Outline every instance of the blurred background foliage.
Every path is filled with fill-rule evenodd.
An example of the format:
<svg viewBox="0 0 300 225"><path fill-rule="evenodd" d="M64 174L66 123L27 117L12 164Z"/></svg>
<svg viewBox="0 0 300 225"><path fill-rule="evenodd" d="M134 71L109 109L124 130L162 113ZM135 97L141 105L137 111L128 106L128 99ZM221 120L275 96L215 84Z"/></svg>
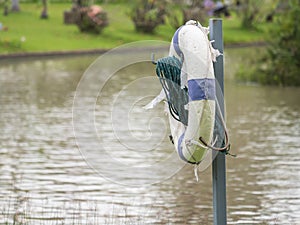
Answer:
<svg viewBox="0 0 300 225"><path fill-rule="evenodd" d="M248 81L268 85L291 86L300 86L300 28L299 24L300 20L300 0L287 0L289 1L279 2L279 5L274 9L278 12L269 15L273 21L273 25L270 29L267 41L268 44L266 53L261 56L259 56L253 61L249 63L252 65L243 65L237 75L237 76L240 81Z"/></svg>
<svg viewBox="0 0 300 225"><path fill-rule="evenodd" d="M88 7L94 5L103 5L104 9L108 8L108 18L113 21L98 39L92 36L84 36L74 39L75 33L71 29L56 23L61 19L56 16L64 12L50 12L49 16L54 15L51 22L51 27L56 26L56 32L60 29L60 35L56 35L53 41L50 36L29 27L27 32L22 35L14 33L22 39L11 38L10 34L0 36L0 48L8 48L12 51L22 50L24 45L32 50L36 50L26 43L26 36L32 35L36 42L43 37L47 43L55 42L60 38L66 49L81 46L81 41L76 39L85 38L91 44L90 48L94 48L95 44L101 43L103 47L109 48L117 43L121 44L130 41L145 39L156 39L165 40L170 38L176 29L190 19L198 20L206 26L209 18L203 6L203 0L132 0L128 1L122 0L0 0L0 8L4 15L22 13L22 9L27 3L39 5L38 10L42 9L41 17L48 18L47 5L63 5ZM232 43L249 42L257 40L262 41L259 35L263 35L263 40L268 44L266 54L260 54L254 61L250 62L251 66L245 62L237 75L238 80L245 82L257 82L262 84L287 86L294 85L300 86L300 78L299 74L300 66L300 39L299 35L300 9L300 0L223 0L223 3L228 5L232 18L224 19L224 41L231 40ZM46 28L46 24L34 24L34 20L27 15L29 23ZM20 29L26 21L19 21L19 27L13 26L15 30ZM1 24L3 30L10 28ZM142 36L139 33L152 35L151 36ZM15 21L10 19L10 23L14 25ZM59 46L56 42L52 45ZM105 27L109 23L105 22Z"/></svg>

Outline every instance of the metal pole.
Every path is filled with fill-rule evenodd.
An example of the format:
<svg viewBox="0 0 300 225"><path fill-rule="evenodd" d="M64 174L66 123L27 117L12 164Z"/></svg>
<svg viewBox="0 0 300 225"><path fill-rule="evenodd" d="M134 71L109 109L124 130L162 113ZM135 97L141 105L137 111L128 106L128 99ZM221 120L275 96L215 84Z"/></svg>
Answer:
<svg viewBox="0 0 300 225"><path fill-rule="evenodd" d="M223 225L227 224L226 203L226 164L225 155L219 152L215 158L212 164L212 170L213 192L213 207L214 221L214 225ZM216 80L221 88L216 88L216 92L223 92L221 93L216 93L220 107L222 113L224 118L224 74L223 55L222 55L217 58L217 62L214 63L214 69ZM209 19L210 36L210 40L214 40L213 47L217 49L223 54L223 41L222 24L222 19Z"/></svg>

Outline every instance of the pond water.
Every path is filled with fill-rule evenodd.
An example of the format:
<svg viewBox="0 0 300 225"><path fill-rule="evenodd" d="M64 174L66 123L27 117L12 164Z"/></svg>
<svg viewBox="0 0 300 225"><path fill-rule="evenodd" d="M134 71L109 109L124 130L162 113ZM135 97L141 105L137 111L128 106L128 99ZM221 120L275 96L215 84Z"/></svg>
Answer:
<svg viewBox="0 0 300 225"><path fill-rule="evenodd" d="M77 57L41 58L0 60L0 223L15 224L213 224L211 166L199 172L199 182L195 179L193 166L182 164L177 158L172 145L168 139L168 121L164 114L162 104L150 111L146 111L141 107L149 102L160 90L159 82L155 78L154 67L151 63L141 60L129 65L124 62L124 57L133 60L134 55L141 54L149 58L152 50L140 52L110 55L110 63L99 59L83 76L87 68L99 56L95 55ZM238 64L257 54L258 49L243 49L227 49L225 55L225 80L226 118L232 145L232 153L238 154L237 158L227 156L227 202L228 224L300 224L300 88L263 87L252 85L237 84L232 78ZM84 114L90 105L93 110L93 118ZM114 64L123 65L121 68L110 71ZM157 53L157 57L167 53L163 51ZM85 125L93 124L93 129ZM98 74L94 78L89 74Z"/></svg>

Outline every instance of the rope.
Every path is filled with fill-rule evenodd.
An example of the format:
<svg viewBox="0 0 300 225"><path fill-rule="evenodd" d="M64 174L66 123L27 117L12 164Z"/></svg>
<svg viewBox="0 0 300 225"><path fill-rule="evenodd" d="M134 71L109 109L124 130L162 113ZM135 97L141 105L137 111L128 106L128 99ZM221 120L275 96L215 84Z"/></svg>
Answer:
<svg viewBox="0 0 300 225"><path fill-rule="evenodd" d="M227 154L231 156L236 157L236 155L234 154L229 153L231 145L230 144L228 133L224 119L221 113L221 110L219 104L216 102L217 107L219 112L221 116L219 116L221 120L223 128L224 128L225 138L225 143L224 147L218 148L220 147L213 147L214 143L211 145L206 142L200 135L199 140L201 143L202 144L198 143L198 145L202 147L203 147L203 144L206 147L216 151L226 152L224 153Z"/></svg>
<svg viewBox="0 0 300 225"><path fill-rule="evenodd" d="M224 128L225 138L225 146L220 148L216 147L213 146L207 143L203 138L203 137L200 136L199 139L202 144L207 147L213 150L218 151L222 151L230 149L230 144L228 134L226 127L225 122L222 116L220 116L222 124ZM220 112L220 110L219 105L217 103L217 107Z"/></svg>
<svg viewBox="0 0 300 225"><path fill-rule="evenodd" d="M165 93L167 100L170 113L174 119L186 125L188 124L188 110L185 109L185 105L188 104L188 92L187 87L181 88L181 72L182 62L174 56L170 57L166 57L159 59L156 63L156 73L159 78L161 84Z"/></svg>

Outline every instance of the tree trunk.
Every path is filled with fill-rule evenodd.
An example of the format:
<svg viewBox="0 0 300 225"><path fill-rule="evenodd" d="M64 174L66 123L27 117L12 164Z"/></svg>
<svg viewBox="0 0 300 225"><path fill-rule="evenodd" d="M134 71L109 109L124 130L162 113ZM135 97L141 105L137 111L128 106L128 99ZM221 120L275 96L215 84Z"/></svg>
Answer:
<svg viewBox="0 0 300 225"><path fill-rule="evenodd" d="M11 11L14 12L19 12L20 11L19 0L12 0L12 4Z"/></svg>
<svg viewBox="0 0 300 225"><path fill-rule="evenodd" d="M43 7L42 12L40 18L43 19L47 19L48 18L47 5L47 0L42 0L42 3Z"/></svg>

